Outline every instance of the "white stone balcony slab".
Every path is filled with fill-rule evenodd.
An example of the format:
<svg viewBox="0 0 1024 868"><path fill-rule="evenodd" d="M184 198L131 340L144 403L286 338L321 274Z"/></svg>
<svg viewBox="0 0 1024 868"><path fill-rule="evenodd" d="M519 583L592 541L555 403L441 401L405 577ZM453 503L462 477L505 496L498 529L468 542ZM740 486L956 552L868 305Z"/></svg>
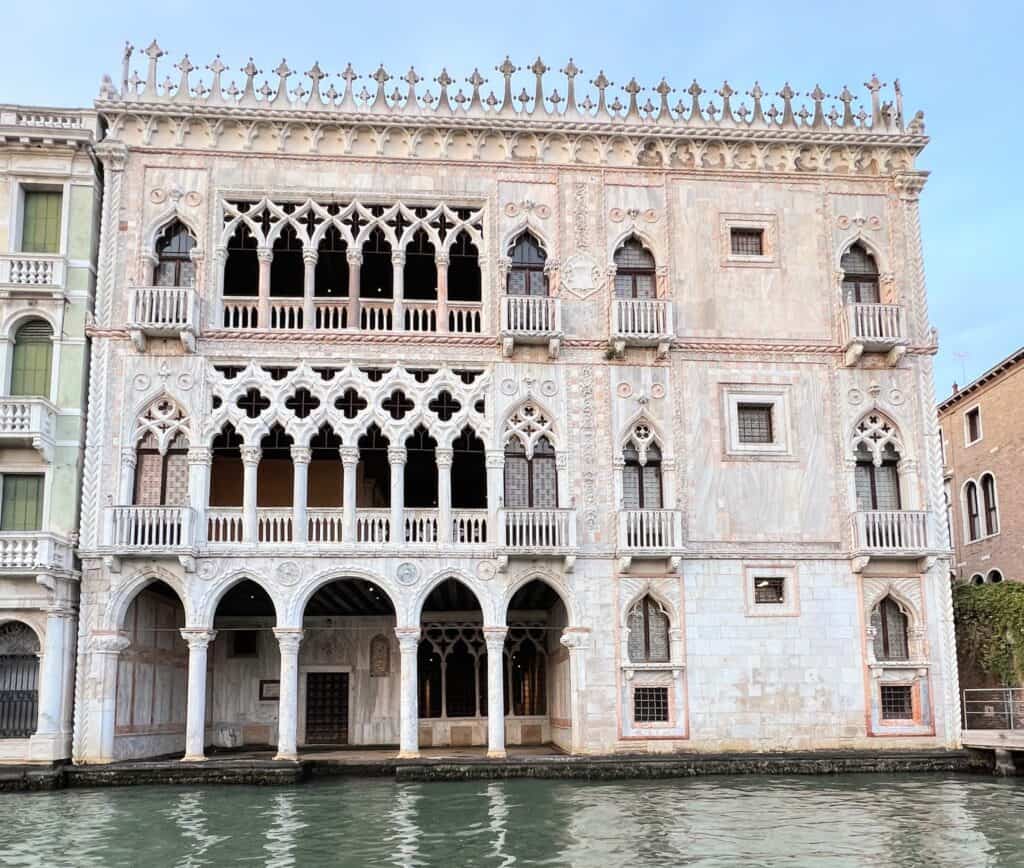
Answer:
<svg viewBox="0 0 1024 868"><path fill-rule="evenodd" d="M673 304L667 299L625 299L617 298L613 300L611 314L612 318L610 330L613 349L617 356L621 356L626 346L657 346L659 358L667 355L670 343L674 336Z"/></svg>
<svg viewBox="0 0 1024 868"><path fill-rule="evenodd" d="M561 299L544 296L525 296L505 295L501 302L501 333L503 353L506 357L511 357L516 343L547 345L550 358L556 358L559 352L562 335Z"/></svg>
<svg viewBox="0 0 1024 868"><path fill-rule="evenodd" d="M7 289L45 289L50 290L63 288L66 270L66 262L63 256L55 254L12 253L14 254L0 254L0 287Z"/></svg>
<svg viewBox="0 0 1024 868"><path fill-rule="evenodd" d="M194 352L199 320L198 297L194 289L187 287L136 287L132 291L128 328L133 341L140 352L145 352L146 337L171 338L180 338L187 351Z"/></svg>
<svg viewBox="0 0 1024 868"><path fill-rule="evenodd" d="M620 510L618 522L618 542L617 547L621 570L627 572L634 558L669 559L673 568L678 565L682 540L682 514L680 510L658 509L640 509L636 510Z"/></svg>
<svg viewBox="0 0 1024 868"><path fill-rule="evenodd" d="M60 535L44 531L2 531L0 535L0 575L10 575L41 572L47 570L70 570L73 566L72 547L70 542Z"/></svg>
<svg viewBox="0 0 1024 868"><path fill-rule="evenodd" d="M895 365L905 352L908 343L905 310L900 305L884 304L850 303L845 305L843 320L843 341L847 366L854 366L864 352L885 352L889 354L889 365Z"/></svg>
<svg viewBox="0 0 1024 868"><path fill-rule="evenodd" d="M575 509L503 509L498 512L498 534L499 560L504 566L510 557L565 557L566 569L571 571L575 561L577 546L576 534L577 524Z"/></svg>
<svg viewBox="0 0 1024 868"><path fill-rule="evenodd" d="M856 511L851 518L855 557L866 558L876 557L897 558L921 558L929 549L928 514L922 511L901 510L895 511L880 511Z"/></svg>
<svg viewBox="0 0 1024 868"><path fill-rule="evenodd" d="M46 399L37 397L0 397L0 447L30 447L36 449L47 462L51 462L53 448L57 409Z"/></svg>
<svg viewBox="0 0 1024 868"><path fill-rule="evenodd" d="M115 567L121 557L155 557L166 556L177 557L187 568L191 568L195 546L195 518L193 509L183 506L115 506L106 508L104 519L104 545L111 562Z"/></svg>

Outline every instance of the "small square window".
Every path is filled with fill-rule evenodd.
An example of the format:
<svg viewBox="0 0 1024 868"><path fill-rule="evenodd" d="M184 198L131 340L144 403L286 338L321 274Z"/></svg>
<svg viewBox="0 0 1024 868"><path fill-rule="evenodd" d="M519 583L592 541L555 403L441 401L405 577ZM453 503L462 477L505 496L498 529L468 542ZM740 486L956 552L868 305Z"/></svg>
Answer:
<svg viewBox="0 0 1024 868"><path fill-rule="evenodd" d="M230 632L229 657L259 657L259 632L255 630L236 630Z"/></svg>
<svg viewBox="0 0 1024 868"><path fill-rule="evenodd" d="M754 578L754 604L781 604L785 602L784 592L786 580L782 577L759 577Z"/></svg>
<svg viewBox="0 0 1024 868"><path fill-rule="evenodd" d="M634 722L641 723L669 722L668 706L668 687L635 687L634 692Z"/></svg>
<svg viewBox="0 0 1024 868"><path fill-rule="evenodd" d="M980 415L980 408L976 407L967 412L965 416L967 432L967 443L970 444L980 440L982 435Z"/></svg>
<svg viewBox="0 0 1024 868"><path fill-rule="evenodd" d="M731 227L730 234L731 251L733 255L748 256L764 256L764 230L760 228Z"/></svg>
<svg viewBox="0 0 1024 868"><path fill-rule="evenodd" d="M737 406L738 434L740 443L768 444L773 443L772 404L763 404L741 403Z"/></svg>
<svg viewBox="0 0 1024 868"><path fill-rule="evenodd" d="M883 720L907 720L913 718L912 689L907 685L881 685L881 716Z"/></svg>

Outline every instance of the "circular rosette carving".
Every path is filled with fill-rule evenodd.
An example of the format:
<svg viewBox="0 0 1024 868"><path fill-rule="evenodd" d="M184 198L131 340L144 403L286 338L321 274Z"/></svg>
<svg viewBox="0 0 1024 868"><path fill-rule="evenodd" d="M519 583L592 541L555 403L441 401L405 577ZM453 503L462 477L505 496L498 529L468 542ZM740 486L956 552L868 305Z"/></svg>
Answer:
<svg viewBox="0 0 1024 868"><path fill-rule="evenodd" d="M276 571L277 579L282 585L289 586L293 585L298 582L301 575L301 571L299 565L292 561L285 561L277 565Z"/></svg>
<svg viewBox="0 0 1024 868"><path fill-rule="evenodd" d="M200 563L197 568L196 573L201 580L206 581L211 581L217 576L219 569L217 561L205 560Z"/></svg>
<svg viewBox="0 0 1024 868"><path fill-rule="evenodd" d="M654 383L651 388L651 396L655 399L661 399L665 397L666 391L665 386L660 383Z"/></svg>
<svg viewBox="0 0 1024 868"><path fill-rule="evenodd" d="M626 215L624 210L620 208L612 208L609 212L609 221L616 223L620 223L624 220Z"/></svg>
<svg viewBox="0 0 1024 868"><path fill-rule="evenodd" d="M552 380L544 380L540 386L540 390L541 394L547 397L553 397L557 392L557 384Z"/></svg>
<svg viewBox="0 0 1024 868"><path fill-rule="evenodd" d="M496 575L497 569L496 565L490 561L480 561L476 566L476 573L479 579L483 581L490 581Z"/></svg>
<svg viewBox="0 0 1024 868"><path fill-rule="evenodd" d="M396 580L401 584L405 586L413 585L419 579L420 571L417 565L411 562L403 562L398 567L396 571Z"/></svg>
<svg viewBox="0 0 1024 868"><path fill-rule="evenodd" d="M506 378L501 381L500 388L502 393L507 396L511 396L517 393L517 385L514 379Z"/></svg>
<svg viewBox="0 0 1024 868"><path fill-rule="evenodd" d="M627 382L621 382L616 388L617 395L622 398L629 398L633 393L633 389L631 384Z"/></svg>

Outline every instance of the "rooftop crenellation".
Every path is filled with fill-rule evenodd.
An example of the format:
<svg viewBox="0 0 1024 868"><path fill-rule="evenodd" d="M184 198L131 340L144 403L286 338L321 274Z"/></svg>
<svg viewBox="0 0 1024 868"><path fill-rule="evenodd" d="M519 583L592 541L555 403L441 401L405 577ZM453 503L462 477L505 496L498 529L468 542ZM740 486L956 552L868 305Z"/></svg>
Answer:
<svg viewBox="0 0 1024 868"><path fill-rule="evenodd" d="M632 78L618 87L601 69L589 80L571 58L557 73L560 82L550 86L556 72L539 57L527 67L516 66L508 56L495 69L494 87L477 67L461 86L444 67L430 83L412 67L403 76L393 75L381 64L372 72L360 75L349 64L336 73L327 73L317 61L301 74L283 59L267 76L251 57L238 71L242 76L234 79L218 54L206 67L208 81L186 53L173 67L173 74L160 63L167 54L155 40L139 52L126 42L122 60L120 88L105 75L98 98L99 106L128 103L258 111L279 110L413 118L457 117L560 122L730 129L830 131L921 137L925 131L922 111L906 122L898 78L892 81L891 100L882 96L887 84L874 75L864 83L866 108L845 84L837 94L828 94L817 83L811 92L795 92L787 81L774 95L755 82L748 91L735 90L727 81L710 92L694 80L678 94L665 78L648 89ZM132 58L139 53L147 59L145 78L132 68ZM532 89L522 85L523 76L533 76ZM581 78L592 87L582 94Z"/></svg>

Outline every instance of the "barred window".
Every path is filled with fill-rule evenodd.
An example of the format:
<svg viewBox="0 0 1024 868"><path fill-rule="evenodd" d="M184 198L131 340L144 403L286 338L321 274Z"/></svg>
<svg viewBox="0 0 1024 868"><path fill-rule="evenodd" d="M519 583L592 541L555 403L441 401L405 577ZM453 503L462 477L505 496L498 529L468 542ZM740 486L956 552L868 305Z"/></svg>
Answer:
<svg viewBox="0 0 1024 868"><path fill-rule="evenodd" d="M657 662L668 662L670 658L669 633L669 618L663 607L648 595L633 606L629 613L627 621L628 635L628 654L630 662L636 663Z"/></svg>
<svg viewBox="0 0 1024 868"><path fill-rule="evenodd" d="M908 720L913 718L912 688L907 685L881 685L881 716L883 720Z"/></svg>
<svg viewBox="0 0 1024 868"><path fill-rule="evenodd" d="M899 459L898 454L890 443L883 451L883 459L880 465L876 465L870 453L862 448L858 449L856 457L855 479L858 509L862 511L887 510L901 510L901 502L898 467Z"/></svg>
<svg viewBox="0 0 1024 868"><path fill-rule="evenodd" d="M529 232L524 232L515 241L510 252L511 264L508 276L506 291L508 295L525 296L546 296L548 292L548 280L545 273L546 255L538 240Z"/></svg>
<svg viewBox="0 0 1024 868"><path fill-rule="evenodd" d="M635 687L634 692L634 722L639 723L669 722L668 703L668 687Z"/></svg>
<svg viewBox="0 0 1024 868"><path fill-rule="evenodd" d="M623 473L623 508L632 510L641 509L662 509L662 488L661 455L658 445L652 444L646 449L645 462L641 464L638 450L631 443L623 451L624 462Z"/></svg>
<svg viewBox="0 0 1024 868"><path fill-rule="evenodd" d="M754 604L782 604L784 600L784 593L785 581L784 577L765 577L759 576L754 579Z"/></svg>
<svg viewBox="0 0 1024 868"><path fill-rule="evenodd" d="M614 256L616 271L614 285L616 298L651 299L656 298L655 261L651 253L635 238L630 238L619 247Z"/></svg>
<svg viewBox="0 0 1024 868"><path fill-rule="evenodd" d="M842 256L840 266L843 273L843 288L844 298L847 303L865 303L876 304L880 302L878 270L874 258L860 242L853 244Z"/></svg>
<svg viewBox="0 0 1024 868"><path fill-rule="evenodd" d="M735 255L752 256L764 256L764 230L760 228L733 227L730 231L731 252Z"/></svg>
<svg viewBox="0 0 1024 868"><path fill-rule="evenodd" d="M871 612L871 624L874 629L874 650L876 659L881 661L904 660L909 659L908 625L909 619L897 602L887 595Z"/></svg>
<svg viewBox="0 0 1024 868"><path fill-rule="evenodd" d="M738 431L739 443L751 443L770 444L774 442L773 431L772 404L739 403L737 407Z"/></svg>
<svg viewBox="0 0 1024 868"><path fill-rule="evenodd" d="M188 229L179 221L175 220L166 227L158 239L156 245L157 263L154 270L154 284L158 286L183 287L194 285L195 267L190 255L196 243Z"/></svg>

